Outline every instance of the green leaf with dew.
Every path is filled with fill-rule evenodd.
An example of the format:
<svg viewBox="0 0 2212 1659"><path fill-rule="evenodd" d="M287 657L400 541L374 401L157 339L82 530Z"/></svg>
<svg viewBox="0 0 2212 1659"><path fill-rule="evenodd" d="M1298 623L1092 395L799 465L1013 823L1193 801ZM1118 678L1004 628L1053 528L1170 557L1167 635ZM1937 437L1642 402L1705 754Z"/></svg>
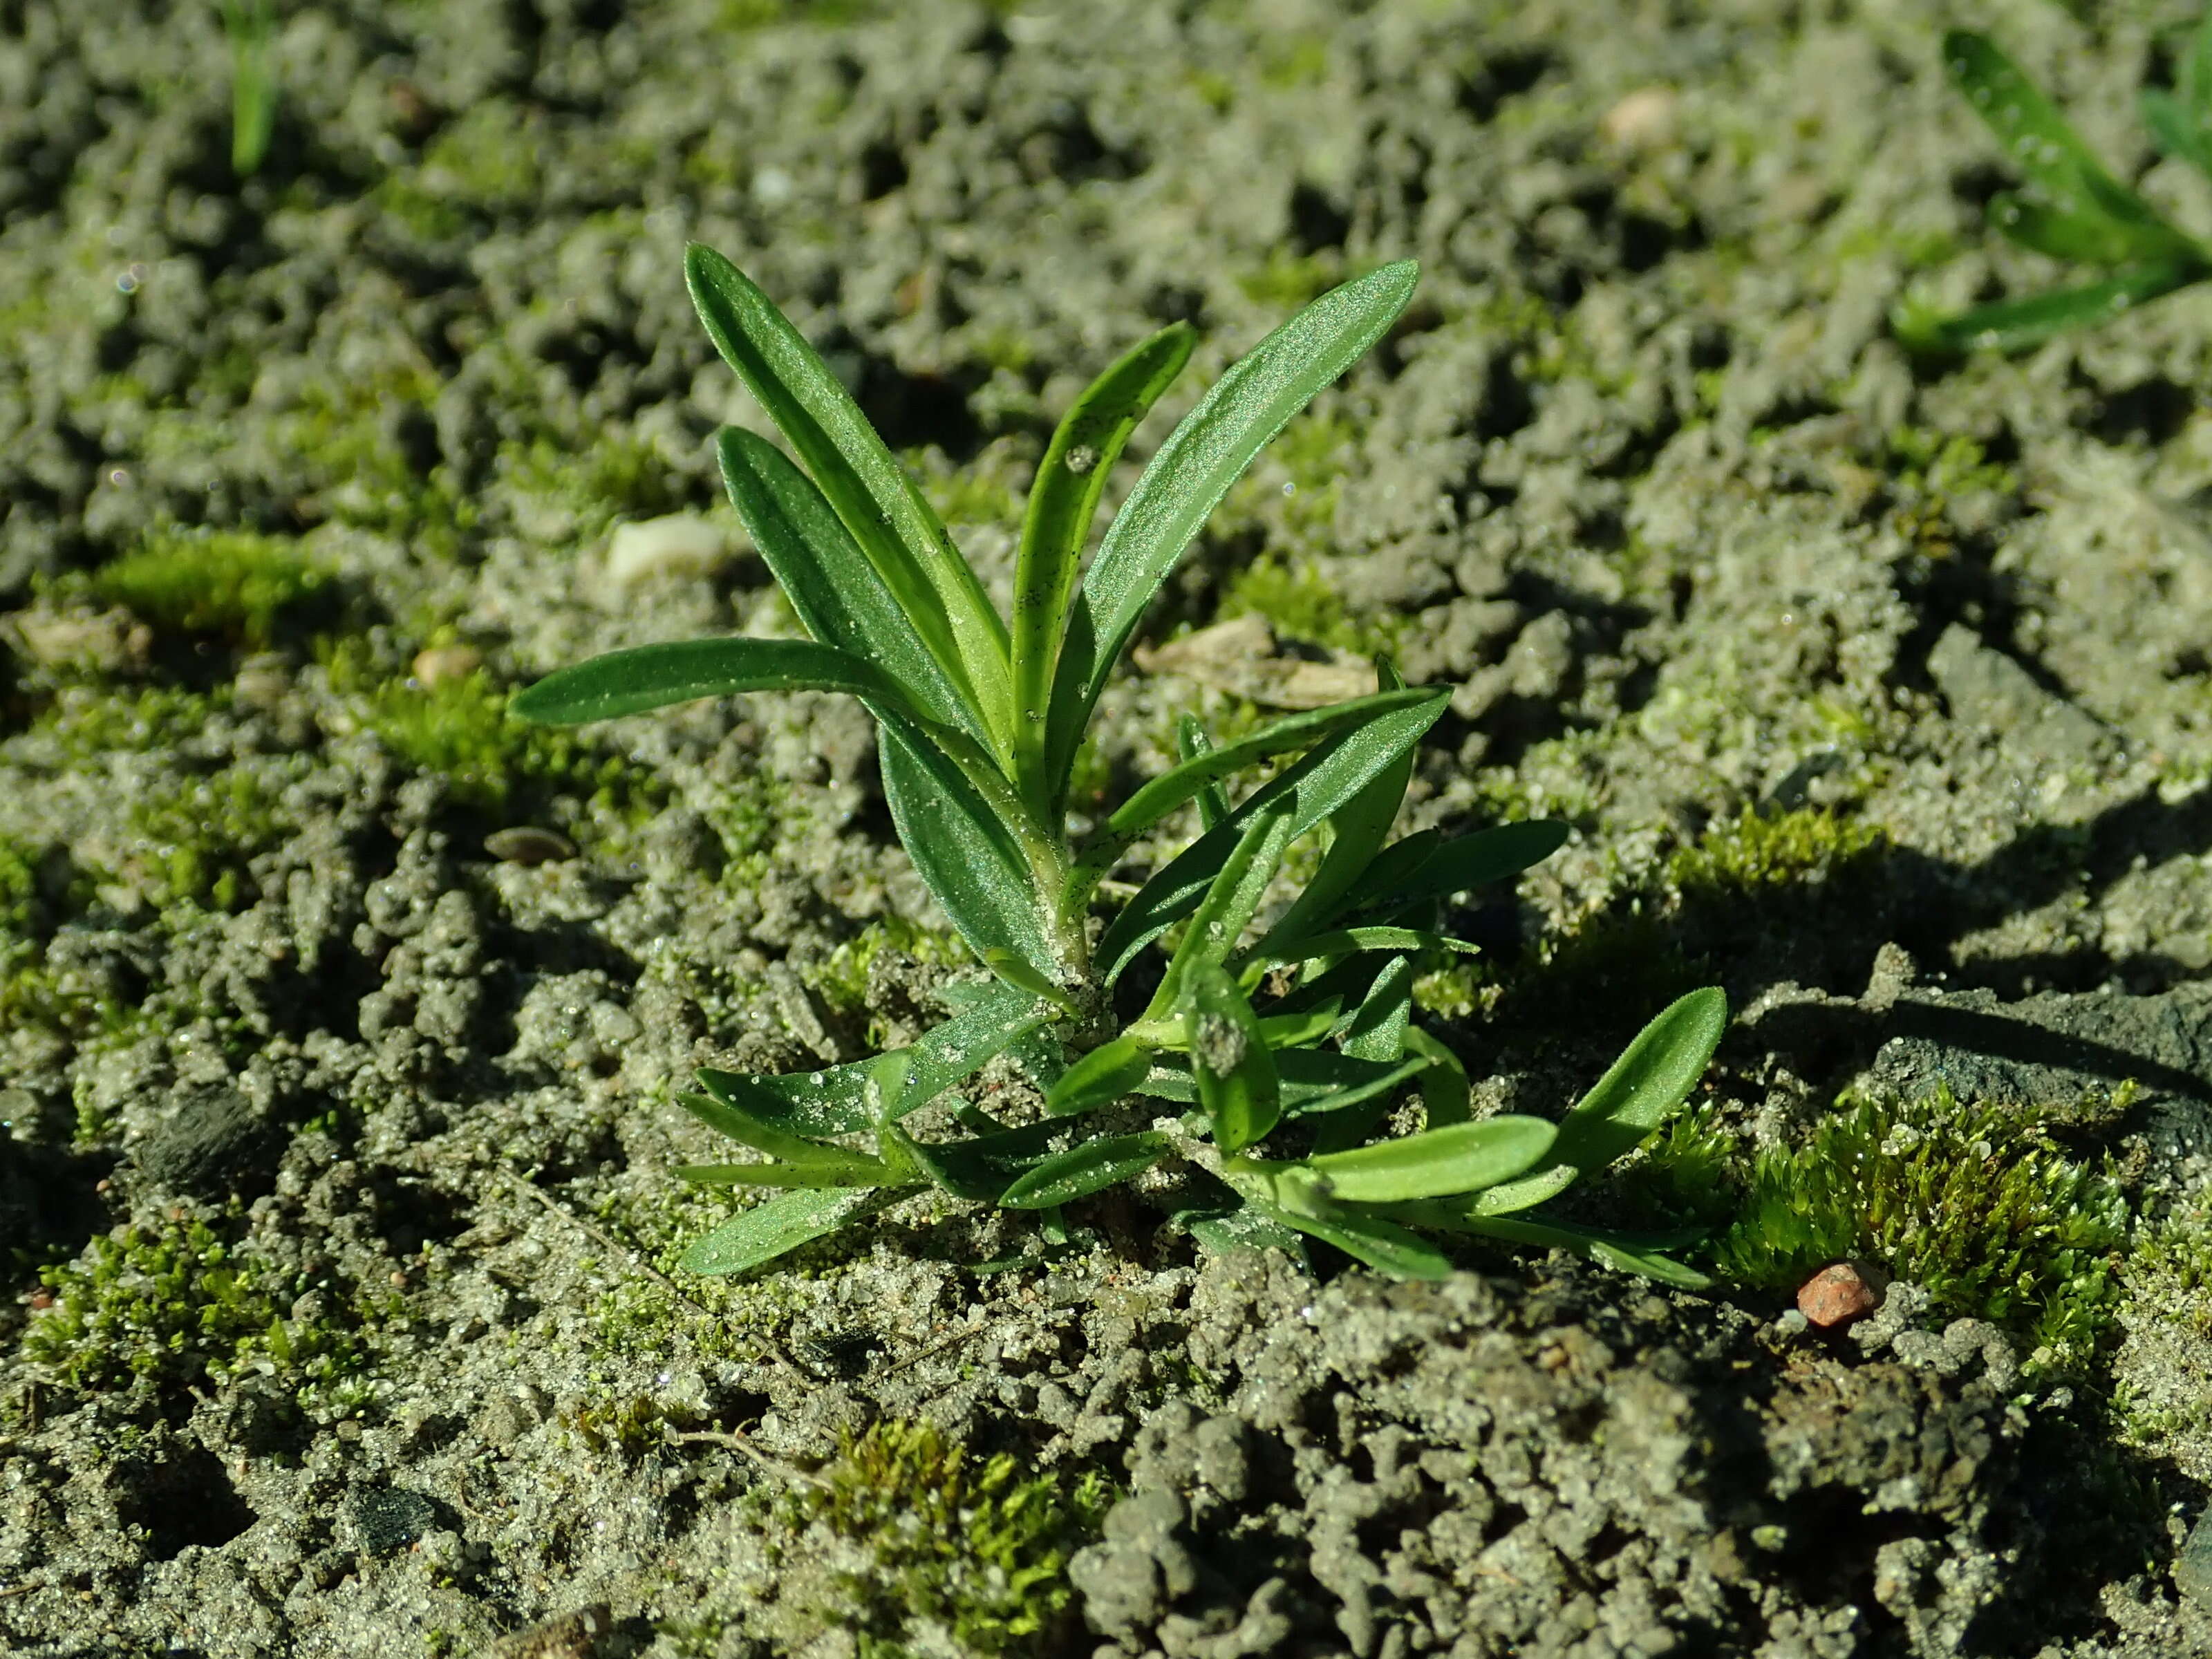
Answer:
<svg viewBox="0 0 2212 1659"><path fill-rule="evenodd" d="M811 637L875 665L902 688L921 709L945 724L965 726L978 738L988 736L905 609L813 482L769 441L740 428L723 428L715 441L726 492L766 564Z"/></svg>
<svg viewBox="0 0 2212 1659"><path fill-rule="evenodd" d="M2094 244L2097 252L2063 255L2105 264L2193 258L2196 245L2165 221L2148 202L2112 178L2047 98L1991 40L1971 31L1951 31L1943 38L1943 60L1954 83L1990 127L2030 183L2027 203L2045 226L2069 243Z"/></svg>
<svg viewBox="0 0 2212 1659"><path fill-rule="evenodd" d="M1379 340L1411 297L1419 272L1413 261L1401 261L1341 285L1313 301L1231 368L1164 442L1117 514L1078 591L1057 664L1048 720L1047 763L1055 797L1063 797L1075 755L1105 678L1158 588L1216 506L1262 447L1303 408Z"/></svg>
<svg viewBox="0 0 2212 1659"><path fill-rule="evenodd" d="M1079 562L1109 475L1134 428L1188 362L1196 337L1188 324L1170 325L1128 352L1097 379L1064 416L1046 450L1030 495L1017 551L1012 632L1016 763L1021 786L1042 817L1051 814L1055 790L1045 774L1046 714Z"/></svg>
<svg viewBox="0 0 2212 1659"><path fill-rule="evenodd" d="M1906 303L1893 313L1893 325L1900 341L1912 349L1925 352L1961 353L1979 349L2012 353L2038 346L2069 329L2106 320L2203 279L2206 267L2192 263L2172 262L2147 266L2101 282L2015 301L1997 301L1950 316L1934 315Z"/></svg>
<svg viewBox="0 0 2212 1659"><path fill-rule="evenodd" d="M931 1102L1052 1018L1054 1012L1029 994L999 981L967 988L976 993L965 1006L902 1051L910 1060L904 1091L912 1110ZM860 1133L875 1126L869 1102L881 1055L809 1073L744 1074L702 1069L701 1084L714 1092L720 1082L732 1080L781 1097L786 1109L776 1127L814 1136Z"/></svg>
<svg viewBox="0 0 2212 1659"><path fill-rule="evenodd" d="M1238 805L1230 817L1204 835L1149 879L1109 925L1099 940L1095 960L1103 981L1112 984L1144 945L1197 908L1253 817L1286 796L1295 798L1292 838L1305 834L1356 796L1370 781L1407 752L1441 714L1449 694L1432 689L1427 700L1386 713L1326 739Z"/></svg>
<svg viewBox="0 0 2212 1659"><path fill-rule="evenodd" d="M880 1161L866 1154L796 1134L775 1121L783 1103L778 1096L756 1088L734 1074L715 1073L709 1094L687 1093L678 1097L678 1103L696 1118L724 1136L799 1170L819 1171L837 1177L809 1184L836 1185L878 1184L891 1175ZM768 1109L766 1118L745 1108L756 1105Z"/></svg>
<svg viewBox="0 0 2212 1659"><path fill-rule="evenodd" d="M1004 1208L1037 1209L1070 1202L1133 1178L1151 1168L1173 1151L1170 1137L1152 1130L1084 1142L1035 1165L1005 1190L998 1200Z"/></svg>
<svg viewBox="0 0 2212 1659"><path fill-rule="evenodd" d="M1201 1106L1212 1127L1214 1139L1225 1153L1233 1154L1264 1139L1281 1117L1280 1090L1274 1057L1261 1038L1255 1015L1243 993L1215 960L1201 958L1188 967L1178 1005L1189 1038L1192 1068Z"/></svg>
<svg viewBox="0 0 2212 1659"><path fill-rule="evenodd" d="M1472 1193L1506 1182L1533 1166L1551 1148L1558 1132L1555 1125L1534 1117L1501 1114L1479 1121L1459 1123L1393 1139L1374 1146L1309 1158L1304 1166L1327 1180L1330 1197L1342 1202L1372 1204L1440 1198Z"/></svg>
<svg viewBox="0 0 2212 1659"><path fill-rule="evenodd" d="M981 957L991 951L1005 951L1048 975L1060 957L1052 927L1041 902L1036 862L1001 816L939 752L920 739L909 739L886 726L878 747L883 788L901 842L965 942Z"/></svg>
<svg viewBox="0 0 2212 1659"><path fill-rule="evenodd" d="M1068 1067L1046 1096L1046 1111L1052 1116L1064 1116L1109 1104L1139 1089L1152 1067L1152 1052L1125 1036L1114 1038L1079 1059Z"/></svg>
<svg viewBox="0 0 2212 1659"><path fill-rule="evenodd" d="M685 1270L709 1277L742 1273L881 1211L892 1199L882 1190L799 1190L781 1194L730 1219L688 1246L678 1264Z"/></svg>
<svg viewBox="0 0 2212 1659"><path fill-rule="evenodd" d="M763 405L906 612L999 752L1010 752L1012 703L1008 643L1004 624L936 516L834 373L765 294L722 255L696 242L686 250L685 278L696 309L719 352Z"/></svg>

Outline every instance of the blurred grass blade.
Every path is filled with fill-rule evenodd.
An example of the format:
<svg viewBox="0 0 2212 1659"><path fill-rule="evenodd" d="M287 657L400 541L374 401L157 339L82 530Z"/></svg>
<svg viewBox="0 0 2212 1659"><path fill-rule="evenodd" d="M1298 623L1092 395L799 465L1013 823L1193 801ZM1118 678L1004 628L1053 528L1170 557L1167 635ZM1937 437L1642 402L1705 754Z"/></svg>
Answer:
<svg viewBox="0 0 2212 1659"><path fill-rule="evenodd" d="M678 1260L680 1267L707 1277L743 1273L881 1210L893 1196L882 1191L848 1190L793 1191L770 1200L732 1218L690 1244Z"/></svg>
<svg viewBox="0 0 2212 1659"><path fill-rule="evenodd" d="M945 724L965 727L988 741L988 736L900 602L812 481L767 439L738 428L723 428L717 435L717 450L726 490L755 544L807 631L817 640L875 664L912 696L924 711Z"/></svg>
<svg viewBox="0 0 2212 1659"><path fill-rule="evenodd" d="M764 293L720 253L695 242L686 251L685 277L696 309L718 350L775 421L840 520L866 555L1001 755L1011 753L1011 678L1005 626L939 520L834 373Z"/></svg>
<svg viewBox="0 0 2212 1659"><path fill-rule="evenodd" d="M1440 1198L1469 1194L1504 1182L1529 1169L1550 1149L1559 1131L1550 1121L1529 1116L1500 1115L1476 1122L1465 1122L1396 1138L1378 1145L1309 1158L1304 1166L1327 1181L1331 1199L1344 1202L1375 1204Z"/></svg>
<svg viewBox="0 0 2212 1659"><path fill-rule="evenodd" d="M1201 1107L1212 1125L1214 1141L1231 1156L1264 1139L1280 1118L1279 1084L1273 1055L1261 1037L1255 1013L1242 991L1214 959L1200 958L1188 972L1179 1005L1190 1038L1192 1066Z"/></svg>
<svg viewBox="0 0 2212 1659"><path fill-rule="evenodd" d="M265 157L272 131L277 96L276 77L270 63L270 49L276 33L275 0L222 0L221 9L232 53L233 166L234 176L243 179L257 172Z"/></svg>
<svg viewBox="0 0 2212 1659"><path fill-rule="evenodd" d="M2202 116L2192 112L2187 102L2160 88L2146 87L2138 93L2140 113L2158 149L2166 155L2185 161L2212 178L2212 131L2206 129Z"/></svg>
<svg viewBox="0 0 2212 1659"><path fill-rule="evenodd" d="M1097 379L1062 419L1039 466L1027 506L1017 554L1012 635L1016 765L1020 785L1040 814L1048 817L1055 802L1045 770L1046 724L1054 669L1080 556L1110 471L1134 428L1187 363L1195 342L1194 331L1180 322L1161 331L1128 352Z"/></svg>
<svg viewBox="0 0 2212 1659"><path fill-rule="evenodd" d="M1929 316L1908 305L1899 307L1892 322L1899 338L1912 350L1960 353L1977 349L2014 352L2038 345L2070 328L2105 320L2202 279L2208 272L2203 264L2175 262L2147 266L2097 283L2021 300L1996 302L1948 317Z"/></svg>
<svg viewBox="0 0 2212 1659"><path fill-rule="evenodd" d="M1407 1279L1440 1279L1451 1276L1451 1261L1434 1245L1392 1222L1376 1217L1339 1216L1325 1218L1275 1206L1261 1200L1248 1197L1247 1203L1264 1218L1322 1240L1367 1266L1396 1278Z"/></svg>
<svg viewBox="0 0 2212 1659"><path fill-rule="evenodd" d="M1213 745L1195 716L1186 712L1179 718L1177 736L1178 760L1186 763L1212 752ZM1226 797L1218 784L1210 784L1198 791L1196 801L1202 831L1211 830L1228 817L1230 810Z"/></svg>
<svg viewBox="0 0 2212 1659"><path fill-rule="evenodd" d="M1169 1154L1172 1144L1165 1134L1149 1131L1084 1142L1038 1164L1008 1187L997 1200L1004 1208L1037 1209L1070 1202L1140 1175Z"/></svg>
<svg viewBox="0 0 2212 1659"><path fill-rule="evenodd" d="M1971 31L1951 31L1943 39L1943 58L1950 77L2000 140L2008 156L2030 180L2028 204L2064 241L2094 242L2094 222L2106 226L2099 253L2063 255L2106 264L2186 258L2196 252L2191 242L2161 218L2147 201L2113 178L2045 96L1991 40Z"/></svg>
<svg viewBox="0 0 2212 1659"><path fill-rule="evenodd" d="M1409 751L1442 713L1448 693L1432 689L1423 700L1334 735L1240 805L1231 817L1206 834L1148 881L1108 926L1098 944L1095 960L1102 980L1110 985L1145 945L1195 908L1253 817L1287 794L1297 800L1292 837L1306 833L1351 800L1377 775Z"/></svg>
<svg viewBox="0 0 2212 1659"><path fill-rule="evenodd" d="M1070 1066L1046 1096L1046 1111L1052 1116L1066 1116L1107 1105L1139 1089L1149 1074L1152 1065L1152 1052L1125 1036L1115 1038L1087 1054Z"/></svg>
<svg viewBox="0 0 2212 1659"><path fill-rule="evenodd" d="M1055 672L1048 722L1046 760L1055 799L1064 795L1071 766L1103 684L1158 587L1225 493L1281 427L1379 340L1411 297L1419 272L1414 263L1403 260L1341 285L1315 300L1228 369L1162 446L1116 516L1077 593Z"/></svg>
<svg viewBox="0 0 2212 1659"><path fill-rule="evenodd" d="M1084 851L1073 880L1082 893L1117 861L1122 851L1144 831L1221 780L1259 761L1314 745L1337 732L1370 723L1389 714L1419 705L1435 696L1432 690L1424 689L1371 695L1275 720L1237 742L1193 755L1163 775L1149 781L1117 809Z"/></svg>

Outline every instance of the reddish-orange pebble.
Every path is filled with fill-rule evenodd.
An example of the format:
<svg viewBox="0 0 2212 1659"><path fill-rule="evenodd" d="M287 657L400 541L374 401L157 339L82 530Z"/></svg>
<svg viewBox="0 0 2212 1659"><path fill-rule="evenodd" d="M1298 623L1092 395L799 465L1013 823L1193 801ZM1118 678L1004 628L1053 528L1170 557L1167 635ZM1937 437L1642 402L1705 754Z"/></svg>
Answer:
<svg viewBox="0 0 2212 1659"><path fill-rule="evenodd" d="M1826 1267L1807 1282L1797 1293L1797 1307L1811 1324L1826 1328L1842 1325L1874 1311L1880 1300L1856 1268L1847 1261Z"/></svg>

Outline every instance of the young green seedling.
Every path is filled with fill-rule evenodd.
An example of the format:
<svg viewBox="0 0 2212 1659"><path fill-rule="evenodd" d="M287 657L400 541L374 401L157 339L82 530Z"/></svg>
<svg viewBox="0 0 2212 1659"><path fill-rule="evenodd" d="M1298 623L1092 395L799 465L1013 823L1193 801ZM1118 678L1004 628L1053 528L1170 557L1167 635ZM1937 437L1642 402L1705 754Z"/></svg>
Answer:
<svg viewBox="0 0 2212 1659"><path fill-rule="evenodd" d="M1636 1145L1694 1085L1726 1022L1718 991L1696 992L1662 1014L1563 1125L1517 1116L1472 1121L1466 1075L1448 1048L1410 1024L1413 980L1425 957L1475 948L1436 931L1451 896L1513 876L1558 848L1565 825L1515 823L1449 841L1430 830L1389 843L1421 737L1443 710L1445 690L1409 687L1381 659L1375 694L1279 720L1218 747L1187 719L1176 764L1103 815L1080 845L1067 831L1070 774L1107 674L1205 519L1268 439L1385 332L1413 293L1414 266L1393 264L1322 295L1227 371L1164 443L1085 567L1081 560L1109 466L1192 352L1188 326L1165 328L1109 367L1077 402L1048 447L1021 530L1011 619L998 616L970 566L830 370L763 293L720 254L695 245L686 257L691 296L719 350L770 414L798 460L753 433L726 428L717 447L730 497L811 639L709 639L623 650L549 676L514 699L525 718L575 724L732 692L805 690L854 695L878 720L884 785L900 838L948 917L996 978L962 988L955 1014L909 1048L804 1077L704 1072L684 1108L756 1158L680 1171L695 1182L784 1189L693 1244L684 1264L708 1274L749 1269L924 1188L1043 1216L1110 1186L1138 1182L1209 1247L1320 1238L1388 1273L1422 1277L1449 1267L1420 1229L1571 1246L1685 1285L1703 1280L1637 1240L1513 1216ZM1016 1124L963 1103L963 1137L925 1139L908 1121L1004 1053L1044 1091L1042 1115ZM1182 806L1194 806L1202 833L1146 879L1093 938L1092 914L1108 873ZM1109 994L1148 947L1180 925L1183 931L1142 1014L1116 1031ZM1265 904L1294 845L1318 835L1328 845L1303 890L1271 915ZM1426 1129L1367 1145L1405 1092L1419 1090ZM1226 783L1260 763L1297 758L1232 805Z"/></svg>
<svg viewBox="0 0 2212 1659"><path fill-rule="evenodd" d="M1892 325L1908 348L1929 353L2026 349L2069 328L2098 321L2212 276L2212 248L2171 223L2139 194L2110 174L2042 92L1986 36L1954 30L1943 39L1945 68L2027 178L2024 189L1992 200L1990 218L2011 240L2054 258L2106 269L2113 274L2095 283L2023 299L1988 304L1947 317L1911 301L1898 307ZM2148 87L2139 94L2141 112L2158 149L2212 178L2212 11L2207 11L2172 93Z"/></svg>

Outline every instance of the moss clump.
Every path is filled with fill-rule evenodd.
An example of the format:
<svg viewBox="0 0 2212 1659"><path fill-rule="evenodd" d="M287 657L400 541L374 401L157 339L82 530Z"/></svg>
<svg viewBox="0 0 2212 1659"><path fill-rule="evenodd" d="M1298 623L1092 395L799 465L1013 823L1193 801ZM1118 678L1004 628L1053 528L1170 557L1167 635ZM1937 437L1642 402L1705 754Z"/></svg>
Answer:
<svg viewBox="0 0 2212 1659"><path fill-rule="evenodd" d="M586 538L602 533L617 517L654 518L677 511L686 501L683 482L650 440L609 438L580 453L550 436L542 434L502 448L499 459L504 481L517 491L555 501L574 514L579 536Z"/></svg>
<svg viewBox="0 0 2212 1659"><path fill-rule="evenodd" d="M1073 1595L1065 1571L1072 1552L1097 1534L1112 1494L1101 1476L1043 1474L1021 1479L1018 1460L1005 1453L979 1461L931 1424L878 1423L845 1446L813 1486L787 1501L794 1522L817 1527L858 1554L859 1565L842 1565L833 1575L836 1605L816 1608L823 1626L852 1629L863 1656L892 1656L925 1634L962 1652L981 1656L1039 1655L1063 1650Z"/></svg>
<svg viewBox="0 0 2212 1659"><path fill-rule="evenodd" d="M105 602L123 605L158 629L174 634L221 636L235 645L258 649L272 642L280 617L301 612L330 596L333 577L303 555L292 539L240 532L173 532L150 537L142 547L98 568L89 578L92 594Z"/></svg>
<svg viewBox="0 0 2212 1659"><path fill-rule="evenodd" d="M1261 555L1232 577L1218 612L1223 620L1255 611L1265 617L1279 635L1360 654L1395 654L1404 630L1404 619L1394 614L1354 615L1340 593L1310 560L1294 561L1272 550Z"/></svg>
<svg viewBox="0 0 2212 1659"><path fill-rule="evenodd" d="M529 793L566 793L592 799L626 816L643 812L659 802L659 795L650 777L617 756L605 754L567 730L516 720L507 711L508 694L483 670L424 685L407 677L379 678L365 641L343 641L326 657L325 665L333 690L363 696L367 723L396 757L421 772L443 774L456 802L495 817L503 817Z"/></svg>
<svg viewBox="0 0 2212 1659"><path fill-rule="evenodd" d="M250 872L251 859L278 845L293 828L270 790L252 770L234 766L210 777L185 779L174 788L155 792L133 805L129 814L132 846L121 875L140 888L158 909L183 904L234 914L250 905L256 895Z"/></svg>
<svg viewBox="0 0 2212 1659"><path fill-rule="evenodd" d="M44 766L50 757L38 751L51 746L52 760L67 768L109 752L174 752L189 739L204 732L211 716L227 708L228 692L212 696L173 686L151 686L131 690L77 685L62 687L25 734L26 758Z"/></svg>
<svg viewBox="0 0 2212 1659"><path fill-rule="evenodd" d="M1881 827L1823 808L1807 807L1778 813L1749 809L1711 825L1695 843L1678 849L1668 860L1662 877L1666 885L1686 897L1745 894L1777 887L1818 884L1854 864L1879 854L1892 844Z"/></svg>
<svg viewBox="0 0 2212 1659"><path fill-rule="evenodd" d="M266 1367L291 1383L302 1401L336 1403L369 1364L362 1324L386 1312L360 1298L341 1316L289 1313L312 1288L304 1277L276 1270L204 1219L174 1213L159 1222L127 1224L93 1239L76 1261L48 1266L39 1275L54 1300L33 1318L22 1340L23 1352L61 1386L86 1391L128 1387L134 1382L179 1389L208 1380L222 1384L246 1370Z"/></svg>
<svg viewBox="0 0 2212 1659"><path fill-rule="evenodd" d="M806 981L835 1012L856 1015L865 1009L871 965L887 949L926 964L953 966L970 959L966 947L955 933L931 929L894 915L870 922L856 938L836 945L828 957L810 971Z"/></svg>
<svg viewBox="0 0 2212 1659"><path fill-rule="evenodd" d="M2109 1158L2079 1162L2052 1140L2041 1114L1985 1103L1966 1105L1944 1089L1916 1102L1850 1097L1801 1145L1762 1152L1740 1184L1737 1219L1711 1243L1711 1258L1724 1276L1765 1289L1793 1289L1820 1267L1845 1258L1875 1261L1927 1290L1937 1312L1985 1318L2033 1334L2042 1364L2072 1370L2089 1360L2112 1334L2120 1296L2117 1278L2130 1240L2131 1218ZM1668 1173L1683 1194L1713 1190L1716 1175L1707 1147L1692 1146Z"/></svg>

